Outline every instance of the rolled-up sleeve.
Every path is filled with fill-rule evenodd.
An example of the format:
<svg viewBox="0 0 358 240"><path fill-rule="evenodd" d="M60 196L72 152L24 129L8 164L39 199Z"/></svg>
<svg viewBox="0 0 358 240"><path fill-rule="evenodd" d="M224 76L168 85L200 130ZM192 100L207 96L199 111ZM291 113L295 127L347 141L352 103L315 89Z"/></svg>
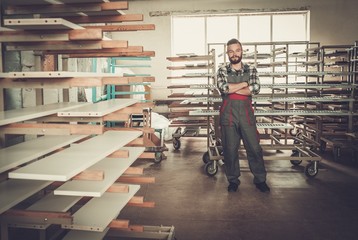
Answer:
<svg viewBox="0 0 358 240"><path fill-rule="evenodd" d="M259 94L261 86L259 78L257 74L257 71L255 67L250 67L250 75L248 85L249 83L249 89L253 95Z"/></svg>
<svg viewBox="0 0 358 240"><path fill-rule="evenodd" d="M225 95L228 94L229 90L229 87L227 81L227 71L225 67L220 67L217 74L217 86L220 92L220 93Z"/></svg>

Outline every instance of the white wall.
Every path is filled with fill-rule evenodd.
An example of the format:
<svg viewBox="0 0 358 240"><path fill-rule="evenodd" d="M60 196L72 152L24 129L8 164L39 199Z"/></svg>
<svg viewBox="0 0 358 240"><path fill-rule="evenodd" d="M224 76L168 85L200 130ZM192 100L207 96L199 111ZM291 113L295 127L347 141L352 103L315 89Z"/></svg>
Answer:
<svg viewBox="0 0 358 240"><path fill-rule="evenodd" d="M114 33L112 38L128 40L130 45L135 46L144 46L144 50L150 50L155 51L156 55L152 60L152 68L147 71L156 78L156 82L152 84L152 99L164 99L171 93L167 88L171 81L166 79L170 74L170 71L165 68L170 64L166 59L171 53L171 14L178 14L242 12L282 11L289 10L310 10L311 42L321 42L321 45L342 44L352 45L358 38L357 26L358 20L358 15L356 12L358 5L357 0L268 0L193 0L137 0L133 1L129 1L129 10L124 11L128 14L133 13L140 13L144 15L144 23L151 23L156 25L156 31L143 31L124 33Z"/></svg>

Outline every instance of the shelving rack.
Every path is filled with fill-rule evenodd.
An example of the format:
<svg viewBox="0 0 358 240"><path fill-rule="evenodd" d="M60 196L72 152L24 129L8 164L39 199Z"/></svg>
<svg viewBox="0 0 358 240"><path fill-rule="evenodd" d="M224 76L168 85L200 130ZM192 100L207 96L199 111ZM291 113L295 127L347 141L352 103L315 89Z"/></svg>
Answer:
<svg viewBox="0 0 358 240"><path fill-rule="evenodd" d="M179 72L183 75L170 76L166 78L172 80L180 80L178 84L171 84L168 88L173 89L174 92L170 95L168 97L175 100L169 106L170 111L169 118L171 122L170 127L177 127L177 129L173 135L173 146L177 151L181 145L180 137L206 137L210 131L211 120L207 117L197 116L196 117L190 116L189 111L195 109L204 109L208 110L213 109L213 103L207 99L218 96L218 92L215 85L215 50L210 50L207 55L183 54L176 57L168 57L167 60L173 63L172 65L167 67L170 70ZM180 83L184 79L190 79L194 82L190 84L184 84Z"/></svg>
<svg viewBox="0 0 358 240"><path fill-rule="evenodd" d="M276 154L268 154L264 155L264 160L289 160L294 165L299 165L303 161L308 161L304 171L307 177L315 177L318 173L318 163L321 159L316 150L319 144L312 136L315 134L310 125L311 119L317 119L325 115L334 113L328 110L321 110L316 108L317 102L321 102L332 101L328 97L316 96L320 88L331 88L330 84L325 85L315 80L325 73L319 72L317 65L315 71L308 71L308 66L314 63L309 61L309 57L318 55L316 51L311 52L305 50L319 47L319 43L299 42L270 42L266 43L243 43L244 51L243 62L254 65L258 69L258 73L261 83L261 93L253 98L253 104L262 146L265 152L276 151ZM222 160L220 145L218 145L218 135L214 133L210 140L210 146L207 151L203 156L206 173L210 176L214 175L218 172L217 160ZM197 110L189 112L193 116L207 116L218 115L218 110ZM215 48L224 49L220 44L216 44ZM280 151L286 154L279 154Z"/></svg>
<svg viewBox="0 0 358 240"><path fill-rule="evenodd" d="M66 239L102 239L109 232L119 237L121 233L128 237L129 230L133 230L128 220L118 218L123 207L130 206L155 207L153 202L145 202L143 197L135 196L140 188L140 183L153 183L155 178L142 176L143 169L130 166L139 158L154 158L154 154L144 153L145 147L152 143L149 136L155 132L149 127L112 129L104 126L107 121L127 121L131 112L142 112L144 107L134 99L111 99L94 103L71 103L65 93L67 89L77 87L98 87L135 82L154 82L154 77L130 76L120 76L109 73L83 72L68 72L68 58L98 58L140 56L153 56L154 52L132 47L125 40L113 40L104 36L104 32L140 30L153 27L144 24L118 25L114 23L132 21L143 21L143 14L126 14L122 11L128 9L128 1L114 2L95 0L65 0L52 2L39 0L31 3L21 0L12 0L1 4L4 27L1 31L0 41L5 51L35 51L35 71L0 73L1 88L37 88L37 106L4 111L0 115L0 134L21 134L34 135L35 139L26 141L0 150L1 155L0 208L1 239L8 240L8 227L36 229L39 234L39 239L47 239L48 232L55 233L51 237ZM137 226L138 230L134 235L144 238L154 235L163 239L173 239L174 235L173 228L153 227L151 233L146 233L147 226ZM59 103L44 104L42 93L48 89L63 89L64 96ZM53 69L44 69L43 59L47 56L54 56ZM63 71L57 71L55 61L62 61Z"/></svg>
<svg viewBox="0 0 358 240"><path fill-rule="evenodd" d="M144 77L148 79L148 82L137 81L132 81L127 84L112 84L106 86L106 99L112 99L130 97L146 104L142 104L143 106L147 106L142 112L134 111L130 112L130 120L126 123L127 127L151 127L151 117L152 109L154 105L150 99L146 99L146 97L150 92L148 91L150 83L153 79L149 74L143 73L143 68L147 68L151 67L150 62L152 57L148 56L133 56L129 57L114 57L108 58L108 68L111 73L117 74L116 69L127 69L127 72L125 71L119 74L129 77ZM151 134L147 137L154 143L146 147L146 152L155 153L154 163L159 163L166 158L164 151L168 150L164 143L164 134L162 129L154 129L159 135L159 139L155 134ZM116 127L116 122L107 122L107 126Z"/></svg>
<svg viewBox="0 0 358 240"><path fill-rule="evenodd" d="M332 88L327 88L319 90L319 96L331 97L333 101L327 102L322 102L318 107L323 110L330 110L334 114L327 114L320 119L317 133L320 144L321 151L325 150L327 144L331 145L335 161L339 161L341 156L341 151L343 148L348 149L352 152L352 159L355 159L354 154L357 150L356 145L355 132L357 132L357 109L356 105L357 99L356 91L357 85L355 78L354 53L354 46L344 45L328 45L319 47L320 55L320 62L319 67L322 74L318 80L320 84L331 84Z"/></svg>

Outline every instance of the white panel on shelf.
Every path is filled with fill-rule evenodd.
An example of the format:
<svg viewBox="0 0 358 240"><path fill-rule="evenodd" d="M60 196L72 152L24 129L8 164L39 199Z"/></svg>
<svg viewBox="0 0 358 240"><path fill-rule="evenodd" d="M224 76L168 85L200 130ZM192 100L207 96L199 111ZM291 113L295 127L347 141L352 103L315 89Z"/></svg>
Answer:
<svg viewBox="0 0 358 240"><path fill-rule="evenodd" d="M44 136L8 147L6 148L0 149L0 173L8 170L35 159L46 154L77 141L87 136L85 135L61 135L57 136Z"/></svg>
<svg viewBox="0 0 358 240"><path fill-rule="evenodd" d="M9 173L9 178L38 180L61 181L66 181L99 161L138 137L142 134L142 131L108 131L101 135L97 136L71 147L30 164Z"/></svg>
<svg viewBox="0 0 358 240"><path fill-rule="evenodd" d="M51 115L56 113L59 111L64 111L66 110L76 108L90 103L81 103L75 102L77 103L69 102L62 102L60 103L56 103L31 107L24 108L5 111L0 112L0 126L17 122L24 121L45 116Z"/></svg>
<svg viewBox="0 0 358 240"><path fill-rule="evenodd" d="M140 188L140 185L129 185L129 193L113 193L107 192L102 195L102 197L97 198L93 198L76 212L73 216L73 224L69 225L63 224L62 228L70 229L85 230L89 231L100 232L105 231L107 227L111 222L112 220L116 219L120 212ZM72 239L70 238L63 238L66 239Z"/></svg>
<svg viewBox="0 0 358 240"><path fill-rule="evenodd" d="M39 191L47 186L53 182L47 181L25 180L10 179L0 183L0 214L4 212L22 201Z"/></svg>
<svg viewBox="0 0 358 240"><path fill-rule="evenodd" d="M138 100L132 99L110 99L110 100L98 102L99 103L95 103L71 110L65 111L60 111L58 112L58 116L67 117L100 117L113 112L134 104L138 102Z"/></svg>
<svg viewBox="0 0 358 240"><path fill-rule="evenodd" d="M144 151L146 149L143 147L130 147L126 148L122 148L122 150L129 150L129 158L106 158L95 164L88 169L93 170L100 170L104 171L104 179L100 181L79 180L75 180L69 181L65 183L54 191L55 196L56 195L81 196L100 197L125 171Z"/></svg>

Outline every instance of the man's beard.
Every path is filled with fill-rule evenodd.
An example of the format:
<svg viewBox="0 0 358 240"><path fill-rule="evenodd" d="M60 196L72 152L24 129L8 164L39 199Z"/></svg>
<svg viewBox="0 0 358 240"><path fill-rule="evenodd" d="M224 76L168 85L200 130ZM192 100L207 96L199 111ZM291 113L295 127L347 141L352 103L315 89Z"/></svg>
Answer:
<svg viewBox="0 0 358 240"><path fill-rule="evenodd" d="M229 58L230 63L233 64L237 64L241 62L242 58L243 57L237 56L237 60L234 60L234 57Z"/></svg>

